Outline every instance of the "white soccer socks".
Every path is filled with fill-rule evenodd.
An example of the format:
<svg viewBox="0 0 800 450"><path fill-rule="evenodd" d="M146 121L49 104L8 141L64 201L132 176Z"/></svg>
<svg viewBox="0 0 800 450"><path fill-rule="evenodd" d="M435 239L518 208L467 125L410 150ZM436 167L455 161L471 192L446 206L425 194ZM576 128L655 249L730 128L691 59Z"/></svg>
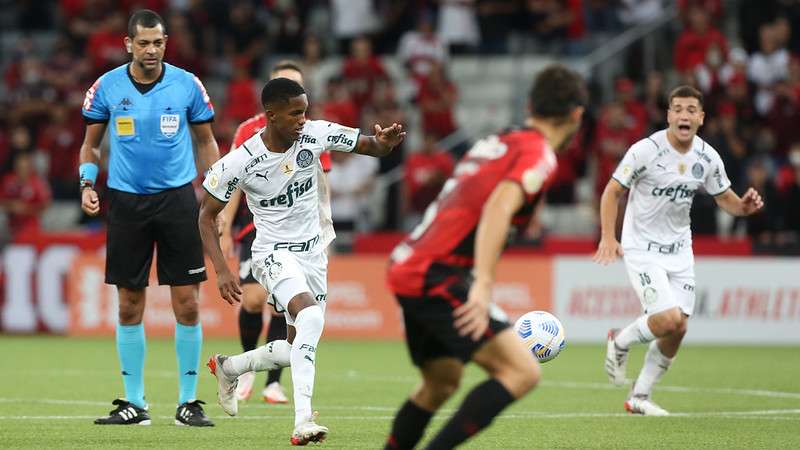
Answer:
<svg viewBox="0 0 800 450"><path fill-rule="evenodd" d="M304 308L298 313L295 319L296 336L292 345L290 355L295 411L295 427L302 423L307 422L312 415L311 400L314 385L315 371L316 349L324 327L324 321L323 310L317 305Z"/></svg>
<svg viewBox="0 0 800 450"><path fill-rule="evenodd" d="M656 341L652 341L645 356L645 361L639 376L634 384L632 395L642 397L649 397L652 391L653 386L659 381L669 368L675 358L668 358L661 353Z"/></svg>
<svg viewBox="0 0 800 450"><path fill-rule="evenodd" d="M648 324L648 315L642 315L620 331L615 338L614 341L617 347L622 350L628 350L633 343L645 343L653 341L655 337Z"/></svg>
<svg viewBox="0 0 800 450"><path fill-rule="evenodd" d="M269 370L286 367L290 364L290 357L291 345L285 340L271 341L265 345L244 353L237 355L228 357L225 361L223 367L225 374L231 377L236 377L250 371L256 372Z"/></svg>

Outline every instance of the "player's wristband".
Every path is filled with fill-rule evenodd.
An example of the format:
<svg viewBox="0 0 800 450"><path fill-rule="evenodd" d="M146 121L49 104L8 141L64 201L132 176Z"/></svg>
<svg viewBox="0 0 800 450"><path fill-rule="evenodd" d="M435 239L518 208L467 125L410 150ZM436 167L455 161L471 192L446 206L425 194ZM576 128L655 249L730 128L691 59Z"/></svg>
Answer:
<svg viewBox="0 0 800 450"><path fill-rule="evenodd" d="M88 162L80 164L79 168L80 184L81 187L89 187L94 186L99 171L99 167L94 163Z"/></svg>

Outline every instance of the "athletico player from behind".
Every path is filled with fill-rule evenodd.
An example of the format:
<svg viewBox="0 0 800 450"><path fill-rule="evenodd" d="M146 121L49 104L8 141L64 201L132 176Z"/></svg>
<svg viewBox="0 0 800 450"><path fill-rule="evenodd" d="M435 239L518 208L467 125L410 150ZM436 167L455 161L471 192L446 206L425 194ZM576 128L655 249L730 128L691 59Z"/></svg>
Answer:
<svg viewBox="0 0 800 450"><path fill-rule="evenodd" d="M387 282L403 309L407 342L413 363L421 370L422 382L397 412L385 449L411 449L418 443L433 414L458 388L466 362L473 360L485 370L490 378L472 390L454 415L431 441L428 448L453 448L484 428L508 405L534 388L539 379L539 364L509 326L504 314L490 302L491 291L497 264L512 225L525 226L556 168L555 149L564 148L579 127L587 96L584 82L577 74L561 66L550 66L538 75L530 92L529 105L531 113L525 128L490 136L478 142L457 165L453 176L445 184L437 200L428 207L421 222L392 253Z"/></svg>
<svg viewBox="0 0 800 450"><path fill-rule="evenodd" d="M256 233L252 215L245 202L241 202L241 190L237 189L232 193L229 201L223 210L225 229L222 234L221 245L224 255L233 255L234 239L240 242L239 261L239 277L243 292L242 303L239 313L239 325L240 341L245 352L256 348L263 326L263 310L268 294L263 286L256 281L251 272L251 249ZM327 151L319 157L318 168L320 211L320 218L323 230L323 244L326 248L335 237L331 218L330 199L327 179L324 173L329 171L331 166L330 155ZM231 151L238 147L267 125L266 113L262 112L240 124L234 135ZM289 402L280 383L282 367L268 371L266 384L262 392L262 398L269 403L286 403ZM270 79L284 77L303 85L303 74L300 65L288 59L277 63L271 70ZM268 342L287 338L287 326L284 316L273 309L266 340ZM250 399L255 378L255 372L247 372L239 377L236 394L239 401ZM233 224L242 225L235 237L232 228Z"/></svg>
<svg viewBox="0 0 800 450"><path fill-rule="evenodd" d="M671 92L667 114L668 128L657 132L631 146L609 181L601 198L600 214L602 235L594 260L605 266L623 254L629 278L642 304L644 314L621 330L609 331L605 367L610 380L615 386L624 384L629 347L636 343L649 343L643 367L623 407L632 414L663 416L669 413L650 399L652 388L669 368L687 330L688 318L693 313L695 301L694 263L689 214L695 193L701 188L713 196L720 207L732 215L743 216L755 213L764 206L761 197L752 187L740 198L732 189L719 154L696 134L704 119L702 93L689 86L681 86ZM621 244L616 240L615 231L619 198L627 192L628 198L624 219Z"/></svg>

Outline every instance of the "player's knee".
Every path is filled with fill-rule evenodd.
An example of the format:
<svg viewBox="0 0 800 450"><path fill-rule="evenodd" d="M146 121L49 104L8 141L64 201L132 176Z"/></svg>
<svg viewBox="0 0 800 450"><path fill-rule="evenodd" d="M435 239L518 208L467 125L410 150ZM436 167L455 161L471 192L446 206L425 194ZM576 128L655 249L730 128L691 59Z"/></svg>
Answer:
<svg viewBox="0 0 800 450"><path fill-rule="evenodd" d="M120 296L118 308L118 318L120 323L126 325L132 325L140 323L142 319L144 307L144 303L143 299L131 298Z"/></svg>
<svg viewBox="0 0 800 450"><path fill-rule="evenodd" d="M541 373L540 366L534 357L530 357L518 361L513 366L512 370L506 372L501 377L511 388L512 394L517 398L534 389L540 380Z"/></svg>
<svg viewBox="0 0 800 450"><path fill-rule="evenodd" d="M302 309L298 314L297 320L295 322L296 326L301 324L297 322L301 322L303 326L321 330L324 326L324 315L321 308L317 305L312 305ZM302 320L300 317L302 314Z"/></svg>
<svg viewBox="0 0 800 450"><path fill-rule="evenodd" d="M455 376L451 377L442 377L431 380L426 380L424 384L422 392L427 396L431 406L438 407L449 399L460 387L460 378Z"/></svg>
<svg viewBox="0 0 800 450"><path fill-rule="evenodd" d="M132 305L126 305L120 304L118 311L118 318L120 323L124 325L132 325L140 323L142 319L142 311L138 308Z"/></svg>
<svg viewBox="0 0 800 450"><path fill-rule="evenodd" d="M194 324L197 322L199 315L199 302L195 295L184 295L186 296L181 296L174 299L174 311L178 321L185 324Z"/></svg>
<svg viewBox="0 0 800 450"><path fill-rule="evenodd" d="M685 322L684 317L678 308L674 308L672 309L651 315L648 320L648 324L655 335L660 336L674 335L678 334L681 327L685 328Z"/></svg>

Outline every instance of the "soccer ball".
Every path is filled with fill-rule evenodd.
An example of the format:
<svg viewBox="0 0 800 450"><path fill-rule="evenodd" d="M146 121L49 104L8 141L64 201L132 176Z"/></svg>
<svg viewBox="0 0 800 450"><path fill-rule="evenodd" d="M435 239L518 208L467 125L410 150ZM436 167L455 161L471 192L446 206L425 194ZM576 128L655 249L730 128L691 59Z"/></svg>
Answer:
<svg viewBox="0 0 800 450"><path fill-rule="evenodd" d="M550 313L542 311L532 311L521 316L515 323L514 328L528 348L537 358L542 363L552 360L562 351L565 346L565 336L563 327L560 321Z"/></svg>

